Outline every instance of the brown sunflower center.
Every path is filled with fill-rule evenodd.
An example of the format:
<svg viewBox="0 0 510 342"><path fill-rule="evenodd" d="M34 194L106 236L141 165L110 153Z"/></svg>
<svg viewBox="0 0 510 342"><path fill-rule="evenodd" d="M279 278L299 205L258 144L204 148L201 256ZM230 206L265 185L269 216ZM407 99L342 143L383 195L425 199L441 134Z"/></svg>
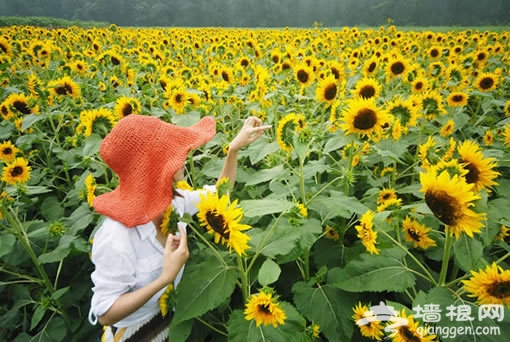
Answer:
<svg viewBox="0 0 510 342"><path fill-rule="evenodd" d="M424 85L423 82L416 82L414 86L414 89L419 91L419 90L423 89Z"/></svg>
<svg viewBox="0 0 510 342"><path fill-rule="evenodd" d="M405 339L405 341L410 342L420 342L421 340L422 339L418 336L416 336L414 332L410 330L409 330L407 326L405 326L400 329L401 336L402 335Z"/></svg>
<svg viewBox="0 0 510 342"><path fill-rule="evenodd" d="M366 108L359 110L354 120L353 124L356 129L365 130L371 129L372 128L376 125L377 121L377 115L374 110L367 108Z"/></svg>
<svg viewBox="0 0 510 342"><path fill-rule="evenodd" d="M19 166L15 166L11 171L11 176L13 177L17 177L23 174L24 169L22 168L24 167Z"/></svg>
<svg viewBox="0 0 510 342"><path fill-rule="evenodd" d="M504 281L502 282L496 282L490 285L487 291L492 296L497 298L502 299L510 297L510 281Z"/></svg>
<svg viewBox="0 0 510 342"><path fill-rule="evenodd" d="M262 304L259 304L258 306L259 312L261 312L265 314L269 314L271 313L270 309L270 305L266 303Z"/></svg>
<svg viewBox="0 0 510 342"><path fill-rule="evenodd" d="M226 239L230 238L229 237L229 232L225 230L226 226L226 223L224 217L212 211L208 211L205 216L208 224L212 229Z"/></svg>
<svg viewBox="0 0 510 342"><path fill-rule="evenodd" d="M120 60L117 58L113 56L112 55L110 59L113 65L118 65L120 64Z"/></svg>
<svg viewBox="0 0 510 342"><path fill-rule="evenodd" d="M303 83L307 83L309 79L309 77L308 73L304 70L298 70L297 75L297 79L298 77L299 82Z"/></svg>
<svg viewBox="0 0 510 342"><path fill-rule="evenodd" d="M5 155L11 155L13 152L11 148L9 147L7 147L3 149L2 154Z"/></svg>
<svg viewBox="0 0 510 342"><path fill-rule="evenodd" d="M483 77L479 83L481 89L490 89L494 84L494 80L490 77Z"/></svg>
<svg viewBox="0 0 510 342"><path fill-rule="evenodd" d="M466 161L461 160L461 163L466 163L462 166L469 171L468 172L465 176L466 182L470 184L476 183L480 178L480 170L474 165L473 164Z"/></svg>
<svg viewBox="0 0 510 342"><path fill-rule="evenodd" d="M123 106L122 111L123 116L127 116L133 113L133 108L131 104L128 103Z"/></svg>
<svg viewBox="0 0 510 342"><path fill-rule="evenodd" d="M359 95L364 98L371 98L375 96L376 91L374 87L370 85L366 85L361 88L359 92Z"/></svg>
<svg viewBox="0 0 510 342"><path fill-rule="evenodd" d="M374 72L377 65L377 63L373 62L371 62L367 69L368 72L370 73Z"/></svg>
<svg viewBox="0 0 510 342"><path fill-rule="evenodd" d="M231 81L230 80L229 74L225 71L222 71L221 75L223 80L227 82Z"/></svg>
<svg viewBox="0 0 510 342"><path fill-rule="evenodd" d="M398 75L404 72L405 68L403 63L401 62L396 62L391 65L391 71L394 75Z"/></svg>
<svg viewBox="0 0 510 342"><path fill-rule="evenodd" d="M452 97L452 101L456 103L459 103L463 101L464 100L464 96L460 95L455 95Z"/></svg>
<svg viewBox="0 0 510 342"><path fill-rule="evenodd" d="M409 236L415 241L420 243L421 237L414 229L410 228L409 230L408 228L408 232Z"/></svg>
<svg viewBox="0 0 510 342"><path fill-rule="evenodd" d="M24 114L30 114L30 110L27 104L23 101L16 101L13 103L13 107L17 109L20 112Z"/></svg>
<svg viewBox="0 0 510 342"><path fill-rule="evenodd" d="M324 98L329 101L334 99L336 96L337 92L337 88L335 84L332 84L327 86L324 92Z"/></svg>
<svg viewBox="0 0 510 342"><path fill-rule="evenodd" d="M444 223L451 226L455 225L459 219L462 215L462 211L458 202L456 198L451 196L444 191L438 190L440 191L427 191L425 195L425 200L427 205L431 210L436 217Z"/></svg>

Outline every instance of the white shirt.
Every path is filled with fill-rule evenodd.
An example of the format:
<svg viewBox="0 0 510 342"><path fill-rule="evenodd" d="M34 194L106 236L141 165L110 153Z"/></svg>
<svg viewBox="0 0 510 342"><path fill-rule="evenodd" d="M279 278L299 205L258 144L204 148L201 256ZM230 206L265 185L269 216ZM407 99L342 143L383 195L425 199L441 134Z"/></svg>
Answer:
<svg viewBox="0 0 510 342"><path fill-rule="evenodd" d="M92 261L95 265L95 271L90 275L94 284L88 320L92 324L96 324L99 317L106 313L120 295L139 289L153 281L162 273L162 257L164 249L156 238L156 229L152 221L132 228L128 228L119 222L107 217L95 234L92 249ZM182 196L173 196L172 205L180 215L187 213L194 215L197 211L196 204L200 202L200 195L208 191L215 192L215 186L207 186L202 190L191 191L183 190L178 190ZM162 289L140 308L130 315L113 325L119 328L130 326L150 318L159 311L158 299L166 289ZM182 276L183 266L174 281L174 287L178 284Z"/></svg>

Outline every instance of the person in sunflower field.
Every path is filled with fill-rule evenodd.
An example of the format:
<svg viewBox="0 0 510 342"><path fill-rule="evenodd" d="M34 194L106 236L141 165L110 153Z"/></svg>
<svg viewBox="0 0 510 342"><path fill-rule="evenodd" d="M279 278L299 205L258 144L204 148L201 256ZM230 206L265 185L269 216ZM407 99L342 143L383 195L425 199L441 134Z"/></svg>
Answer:
<svg viewBox="0 0 510 342"><path fill-rule="evenodd" d="M216 133L216 122L208 115L192 126L182 127L165 122L159 118L142 115L129 115L119 121L101 143L99 152L101 157L118 177L118 186L113 190L96 197L93 203L94 210L106 217L94 235L91 256L95 268L91 275L94 286L88 320L94 325L98 322L105 327L100 341L167 341L171 314L162 315L158 303L159 298L170 284L176 287L182 276L184 266L189 256L185 223L177 222L178 233L165 235L161 228L164 213L170 204L180 215L187 213L194 215L197 211L195 206L200 200L200 194L206 191L215 191L215 186L204 186L203 190L187 190L175 189L174 184L184 178L184 166L188 153L211 140ZM233 185L236 176L238 151L258 139L270 125L262 125L261 119L249 117L229 145L224 165L218 180L228 178Z"/></svg>

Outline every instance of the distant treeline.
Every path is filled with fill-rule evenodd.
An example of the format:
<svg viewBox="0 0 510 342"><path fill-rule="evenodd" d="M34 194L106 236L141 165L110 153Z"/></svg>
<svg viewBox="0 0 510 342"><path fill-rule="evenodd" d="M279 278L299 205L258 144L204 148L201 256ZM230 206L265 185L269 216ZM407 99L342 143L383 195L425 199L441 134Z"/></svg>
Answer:
<svg viewBox="0 0 510 342"><path fill-rule="evenodd" d="M510 25L510 0L329 0L91 0L85 1L63 0L0 0L0 6L3 16L28 16L61 18L79 23L83 21L106 22L124 26L176 26L201 27L212 26L235 27L308 27L318 24L327 27L356 26L376 26L386 24L389 17L397 26L471 26Z"/></svg>
<svg viewBox="0 0 510 342"><path fill-rule="evenodd" d="M40 27L51 28L57 28L74 26L86 28L95 27L104 27L110 24L106 22L71 20L57 18L34 16L20 17L22 16L8 16L6 17L0 17L0 27L4 26L23 25Z"/></svg>

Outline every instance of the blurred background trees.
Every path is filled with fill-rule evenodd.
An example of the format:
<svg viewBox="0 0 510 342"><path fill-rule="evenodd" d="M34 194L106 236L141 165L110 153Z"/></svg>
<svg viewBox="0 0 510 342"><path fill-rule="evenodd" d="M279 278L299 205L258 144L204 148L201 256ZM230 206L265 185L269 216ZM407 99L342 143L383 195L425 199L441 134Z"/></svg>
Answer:
<svg viewBox="0 0 510 342"><path fill-rule="evenodd" d="M99 0L78 1L68 0L0 0L1 16L39 16L56 17L71 20L82 20L103 21L124 26L164 26L197 27L217 26L230 27L309 27L317 23L326 27L357 26L375 26L385 24L390 17L397 26L465 26L510 25L510 1L506 0L323 0Z"/></svg>

